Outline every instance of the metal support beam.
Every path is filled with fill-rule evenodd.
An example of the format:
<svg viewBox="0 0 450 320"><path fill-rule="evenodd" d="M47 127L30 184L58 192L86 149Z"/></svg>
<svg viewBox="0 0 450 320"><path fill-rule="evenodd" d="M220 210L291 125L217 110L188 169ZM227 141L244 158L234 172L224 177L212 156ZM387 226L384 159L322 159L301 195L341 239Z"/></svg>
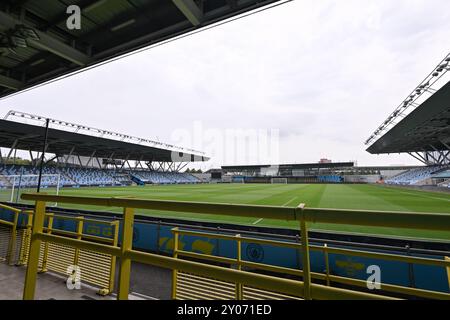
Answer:
<svg viewBox="0 0 450 320"><path fill-rule="evenodd" d="M177 170L179 170L176 172L179 172L185 168L189 163L187 162L183 164L184 163L180 163L182 164Z"/></svg>
<svg viewBox="0 0 450 320"><path fill-rule="evenodd" d="M15 90L19 90L20 89L24 86L22 82L12 78L8 77L4 75L0 75L0 86Z"/></svg>
<svg viewBox="0 0 450 320"><path fill-rule="evenodd" d="M436 158L433 153L434 152L430 152L428 151L423 153L426 155L427 161L430 157L432 158L434 162L428 161L430 163L438 164L439 162L438 158L437 160Z"/></svg>
<svg viewBox="0 0 450 320"><path fill-rule="evenodd" d="M55 156L54 156L45 162L45 164L47 164L52 161L59 158L58 157L56 154Z"/></svg>
<svg viewBox="0 0 450 320"><path fill-rule="evenodd" d="M203 14L199 8L193 0L172 0L173 2L177 7L186 17L194 26L197 26L201 24L203 18Z"/></svg>
<svg viewBox="0 0 450 320"><path fill-rule="evenodd" d="M41 160L39 166L39 174L38 181L37 192L39 193L41 188L41 184L43 171L45 158L45 155L47 147L48 136L50 119L47 118L46 121L45 131L43 145L43 150L41 156Z"/></svg>
<svg viewBox="0 0 450 320"><path fill-rule="evenodd" d="M89 63L90 59L87 55L68 45L52 37L46 33L33 28L40 40L27 39L27 43L31 46L35 48L44 50L52 53L76 64L81 66L85 66ZM4 12L0 11L0 30L6 30L15 28L18 25L27 25L22 21L17 20L13 17ZM32 28L30 25L26 27Z"/></svg>
<svg viewBox="0 0 450 320"><path fill-rule="evenodd" d="M420 162L426 165L428 165L428 163L420 154L416 153L416 154L409 152L408 154Z"/></svg>
<svg viewBox="0 0 450 320"><path fill-rule="evenodd" d="M67 156L66 158L65 156L65 164L67 167L67 164L69 160L69 159L72 155L75 150L75 146L73 146L70 151L68 155Z"/></svg>
<svg viewBox="0 0 450 320"><path fill-rule="evenodd" d="M121 171L125 165L126 162L128 162L128 160L130 157L130 155L127 155L125 160L123 161L121 166L120 169ZM130 165L130 169L131 171L131 167Z"/></svg>
<svg viewBox="0 0 450 320"><path fill-rule="evenodd" d="M17 138L13 143L13 145L12 145L8 154L6 158L6 160L10 160L9 159L13 151L15 150L19 140Z"/></svg>
<svg viewBox="0 0 450 320"><path fill-rule="evenodd" d="M89 166L92 160L95 155L97 150L94 150L89 159L87 163L86 162L86 167L90 167Z"/></svg>
<svg viewBox="0 0 450 320"><path fill-rule="evenodd" d="M83 168L84 168L83 164L79 155L77 155L77 157L79 161L80 167Z"/></svg>
<svg viewBox="0 0 450 320"><path fill-rule="evenodd" d="M101 170L102 166L98 157L96 157L97 162L99 166L99 170L100 168Z"/></svg>

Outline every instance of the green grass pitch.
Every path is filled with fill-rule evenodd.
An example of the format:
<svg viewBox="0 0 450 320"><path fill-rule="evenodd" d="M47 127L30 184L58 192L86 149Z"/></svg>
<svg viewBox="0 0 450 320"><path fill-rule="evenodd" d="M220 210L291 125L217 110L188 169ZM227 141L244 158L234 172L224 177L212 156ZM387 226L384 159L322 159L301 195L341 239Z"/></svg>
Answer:
<svg viewBox="0 0 450 320"><path fill-rule="evenodd" d="M388 187L376 185L319 185L311 184L307 185L285 184L206 184L202 185L170 185L164 186L85 188L76 189L72 188L65 188L60 191L60 195L111 197L133 197L143 199L155 199L217 203L225 203L259 205L270 205L290 207L295 207L301 203L305 203L308 207L379 210L437 213L443 213L450 214L450 194L421 191ZM450 231L444 232L359 226L337 225L316 223L310 225L311 229L344 232L376 234L407 237L450 240ZM204 221L210 221L250 225L291 228L298 228L296 223L278 220L271 220L174 212L161 212L146 210L138 210L137 214L159 217ZM114 211L118 212L118 208L76 206L64 205L65 207L101 211Z"/></svg>

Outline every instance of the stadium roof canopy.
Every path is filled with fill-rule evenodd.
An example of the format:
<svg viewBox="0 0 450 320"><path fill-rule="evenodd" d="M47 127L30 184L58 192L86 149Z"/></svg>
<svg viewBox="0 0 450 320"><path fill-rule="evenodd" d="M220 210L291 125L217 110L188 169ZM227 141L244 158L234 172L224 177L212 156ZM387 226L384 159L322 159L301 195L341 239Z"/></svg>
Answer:
<svg viewBox="0 0 450 320"><path fill-rule="evenodd" d="M368 153L376 154L399 153L432 152L445 151L450 150L450 81L446 84L382 136L367 149Z"/></svg>
<svg viewBox="0 0 450 320"><path fill-rule="evenodd" d="M292 164L270 165L255 165L233 166L222 166L222 170L225 171L235 172L238 171L246 171L257 170L274 167L275 166L281 170L312 169L319 169L342 168L346 168L355 166L353 162L337 162L335 163L322 163L300 164Z"/></svg>
<svg viewBox="0 0 450 320"><path fill-rule="evenodd" d="M168 148L164 148L162 143L160 148L141 144L106 138L94 135L84 134L51 128L49 128L46 152L60 156L76 155L86 157L153 162L182 162L207 161L208 158L200 154L185 152ZM43 147L43 143L45 134L45 127L1 119L0 122L0 146L5 148L41 152Z"/></svg>
<svg viewBox="0 0 450 320"><path fill-rule="evenodd" d="M252 10L280 1L279 0L105 0L4 0L0 2L0 98L89 67L148 46L156 44ZM74 11L67 13L69 5L77 5L81 10L81 29L68 30L67 21Z"/></svg>

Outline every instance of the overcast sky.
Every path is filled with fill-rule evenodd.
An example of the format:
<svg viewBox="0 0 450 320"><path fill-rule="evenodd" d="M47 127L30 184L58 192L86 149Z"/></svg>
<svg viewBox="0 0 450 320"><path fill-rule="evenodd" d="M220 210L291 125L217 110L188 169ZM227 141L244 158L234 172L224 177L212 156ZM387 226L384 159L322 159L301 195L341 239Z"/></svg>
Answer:
<svg viewBox="0 0 450 320"><path fill-rule="evenodd" d="M0 101L0 115L12 109L74 122L199 149L207 152L213 158L203 168L225 165L275 162L286 163L316 162L323 157L336 161L357 160L359 165L418 164L407 155L376 156L366 153L364 142L377 127L445 56L450 48L450 4L448 0L348 0L340 1L296 0L290 3L160 46L52 84L35 89ZM242 150L226 140L227 133L257 132L260 148L257 157L249 147ZM269 142L267 149L263 137L268 135Z"/></svg>

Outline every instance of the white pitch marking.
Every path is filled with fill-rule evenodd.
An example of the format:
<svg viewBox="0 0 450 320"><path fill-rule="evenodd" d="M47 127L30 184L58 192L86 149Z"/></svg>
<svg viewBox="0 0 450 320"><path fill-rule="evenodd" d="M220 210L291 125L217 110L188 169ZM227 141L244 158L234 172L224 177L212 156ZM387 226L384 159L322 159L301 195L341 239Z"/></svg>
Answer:
<svg viewBox="0 0 450 320"><path fill-rule="evenodd" d="M420 196L428 198L433 199L444 201L450 202L450 199L445 199L438 197L429 196L424 194L417 194L409 192L403 191L397 191L400 193L412 195Z"/></svg>
<svg viewBox="0 0 450 320"><path fill-rule="evenodd" d="M255 225L259 223L264 219L262 218L259 219L252 224Z"/></svg>
<svg viewBox="0 0 450 320"><path fill-rule="evenodd" d="M295 197L293 198L284 204L283 207L287 206L289 204L297 198L298 197ZM252 224L255 225L256 225L260 223L263 219L264 218L261 218L257 220Z"/></svg>
<svg viewBox="0 0 450 320"><path fill-rule="evenodd" d="M293 198L284 204L283 207L287 206L289 204L297 198L298 197L295 197Z"/></svg>

